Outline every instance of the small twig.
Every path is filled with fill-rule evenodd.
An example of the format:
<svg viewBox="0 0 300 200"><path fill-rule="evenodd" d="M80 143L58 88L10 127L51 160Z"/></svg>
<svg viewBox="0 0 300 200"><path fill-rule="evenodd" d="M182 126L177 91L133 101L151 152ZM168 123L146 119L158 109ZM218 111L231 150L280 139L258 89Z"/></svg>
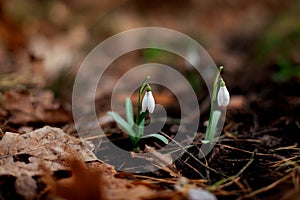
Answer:
<svg viewBox="0 0 300 200"><path fill-rule="evenodd" d="M228 145L220 144L218 145L226 148L240 151L245 153L252 154L253 154L253 152L242 149L236 148ZM274 156L271 154L257 153L255 154L258 156Z"/></svg>
<svg viewBox="0 0 300 200"><path fill-rule="evenodd" d="M250 189L252 188L247 188L249 189L245 188L245 187L240 181L240 177L235 178L237 179L233 179L232 183L233 181L242 191L246 193L252 190Z"/></svg>
<svg viewBox="0 0 300 200"><path fill-rule="evenodd" d="M287 172L296 171L300 170L300 166L296 166L296 167L288 169L288 170L285 171Z"/></svg>
<svg viewBox="0 0 300 200"><path fill-rule="evenodd" d="M254 191L249 194L246 195L242 197L238 198L238 200L246 199L247 198L251 198L259 194L267 191L272 189L284 181L292 177L294 173L295 172L291 172L291 173L286 176L285 176L269 185Z"/></svg>
<svg viewBox="0 0 300 200"><path fill-rule="evenodd" d="M273 151L286 150L294 150L299 151L300 149L300 148L297 148L298 146L299 145L295 144L291 146L281 147L274 149L273 150Z"/></svg>
<svg viewBox="0 0 300 200"><path fill-rule="evenodd" d="M295 161L291 161L296 158L298 157L296 156L288 158L283 158L283 159L278 161L274 164L269 167L279 167L277 166L281 167L289 165L294 165L295 167L294 162Z"/></svg>
<svg viewBox="0 0 300 200"><path fill-rule="evenodd" d="M164 132L160 131L161 135L162 134L169 139L173 141L174 141L175 144L179 146L182 150L190 156L202 166L208 169L217 174L227 177L228 176L224 174L220 172L219 172L216 170L208 166L195 157L194 155L189 152L176 141L174 140L166 134ZM205 177L202 174L203 178Z"/></svg>
<svg viewBox="0 0 300 200"><path fill-rule="evenodd" d="M169 179L163 178L157 178L144 175L141 175L133 174L134 178L143 179L145 181L149 181L147 180L154 181L165 183L174 184L176 183L178 179L176 178L167 178Z"/></svg>
<svg viewBox="0 0 300 200"><path fill-rule="evenodd" d="M232 181L230 181L219 186L218 189L219 190L227 187L230 186L240 179L240 177L235 177L237 178L233 178Z"/></svg>
<svg viewBox="0 0 300 200"><path fill-rule="evenodd" d="M203 177L203 175L198 171L200 170L198 170L187 162L184 162L185 164L193 170L196 171L194 172L198 174L203 178L201 179L205 179L205 177Z"/></svg>
<svg viewBox="0 0 300 200"><path fill-rule="evenodd" d="M222 186L221 185L229 181L233 181L232 182L242 174L251 164L254 160L255 158L256 152L255 150L252 154L252 155L249 161L237 174L221 180L217 182L213 185L209 187L209 190L214 190L218 187L216 186L221 186L220 188L222 188Z"/></svg>

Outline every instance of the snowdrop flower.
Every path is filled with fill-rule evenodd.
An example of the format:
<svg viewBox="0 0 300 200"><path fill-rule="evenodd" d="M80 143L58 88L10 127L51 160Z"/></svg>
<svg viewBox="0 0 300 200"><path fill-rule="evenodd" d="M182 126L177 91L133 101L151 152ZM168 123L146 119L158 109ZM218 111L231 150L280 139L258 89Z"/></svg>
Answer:
<svg viewBox="0 0 300 200"><path fill-rule="evenodd" d="M218 92L217 98L217 102L219 106L223 106L225 107L229 104L230 98L230 96L225 84L225 83L222 78L220 81L220 88Z"/></svg>
<svg viewBox="0 0 300 200"><path fill-rule="evenodd" d="M152 94L151 87L149 86L147 86L146 90L146 94L145 94L143 99L142 102L142 112L146 112L147 109L150 112L148 113L153 113L154 111L155 106L155 102L154 98Z"/></svg>

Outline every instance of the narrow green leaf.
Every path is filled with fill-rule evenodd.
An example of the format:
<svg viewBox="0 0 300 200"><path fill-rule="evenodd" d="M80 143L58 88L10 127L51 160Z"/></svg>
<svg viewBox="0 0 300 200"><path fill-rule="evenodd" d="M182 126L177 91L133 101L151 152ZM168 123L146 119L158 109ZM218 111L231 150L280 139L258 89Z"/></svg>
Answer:
<svg viewBox="0 0 300 200"><path fill-rule="evenodd" d="M128 99L127 97L126 102L126 114L127 120L130 126L133 127L134 125L134 117L133 112L132 103L129 97Z"/></svg>
<svg viewBox="0 0 300 200"><path fill-rule="evenodd" d="M135 133L130 125L118 114L114 112L108 112L108 113L116 122L122 129L125 129L123 130L132 137L136 137L135 134Z"/></svg>
<svg viewBox="0 0 300 200"><path fill-rule="evenodd" d="M161 135L157 134L151 134L141 137L143 139L147 138L154 137L160 140L166 144L168 144L168 139L165 137Z"/></svg>
<svg viewBox="0 0 300 200"><path fill-rule="evenodd" d="M145 118L143 118L141 122L138 126L138 136L137 134L138 138L141 138L143 136L144 132L144 130Z"/></svg>
<svg viewBox="0 0 300 200"><path fill-rule="evenodd" d="M221 111L217 110L216 109L213 113L211 120L209 123L210 123L210 127L209 125L210 129L208 131L208 136L205 138L208 138L209 142L212 143L214 136L217 130L215 129L217 129L217 125L219 121L221 115Z"/></svg>

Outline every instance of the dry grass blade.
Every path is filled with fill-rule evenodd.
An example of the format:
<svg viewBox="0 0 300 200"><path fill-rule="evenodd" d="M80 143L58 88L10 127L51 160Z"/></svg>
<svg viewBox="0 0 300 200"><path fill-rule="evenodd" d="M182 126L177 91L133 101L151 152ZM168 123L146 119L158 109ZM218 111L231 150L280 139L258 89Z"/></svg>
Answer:
<svg viewBox="0 0 300 200"><path fill-rule="evenodd" d="M166 134L164 132L160 131L160 133L164 135L164 136L170 140L171 140L186 153L198 163L202 166L215 173L223 176L227 176L226 175L210 167L202 162L192 154L189 152L181 145L176 141L171 138ZM204 179L206 178L202 175L200 176ZM200 171L199 174L201 174Z"/></svg>
<svg viewBox="0 0 300 200"><path fill-rule="evenodd" d="M254 191L244 196L239 198L238 200L246 199L248 198L252 198L261 193L266 192L274 188L280 184L281 183L293 177L295 172L292 172L287 175L283 177L269 185Z"/></svg>
<svg viewBox="0 0 300 200"><path fill-rule="evenodd" d="M230 149L239 151L250 154L253 154L253 152L242 149L241 149L234 147L228 145L220 144L221 147ZM257 153L254 153L258 156L272 156L272 154Z"/></svg>
<svg viewBox="0 0 300 200"><path fill-rule="evenodd" d="M139 154L132 152L131 153L132 157L141 158L150 161L154 166L163 170L167 172L172 176L174 177L178 177L179 175L176 168L173 164L173 160L170 154L163 154L157 151L153 148L149 146L146 145L144 151L146 152L144 153L149 153L148 156L142 155L144 154Z"/></svg>
<svg viewBox="0 0 300 200"><path fill-rule="evenodd" d="M234 182L238 180L237 178L241 176L241 175L251 164L254 161L256 152L255 150L252 154L252 155L249 161L236 175L228 177L228 178L223 179L219 181L213 185L209 187L209 190L216 190L222 188L223 188L229 184L231 184L231 182ZM228 183L226 182L231 181ZM228 184L225 184L226 183Z"/></svg>

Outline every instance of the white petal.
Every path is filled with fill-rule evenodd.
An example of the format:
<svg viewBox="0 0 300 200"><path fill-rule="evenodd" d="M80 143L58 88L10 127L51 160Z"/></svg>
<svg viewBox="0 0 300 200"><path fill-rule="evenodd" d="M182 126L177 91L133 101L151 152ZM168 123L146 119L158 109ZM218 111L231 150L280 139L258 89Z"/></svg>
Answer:
<svg viewBox="0 0 300 200"><path fill-rule="evenodd" d="M145 94L143 99L142 102L142 108L141 112L146 112L148 101L148 96L149 95Z"/></svg>
<svg viewBox="0 0 300 200"><path fill-rule="evenodd" d="M229 92L226 87L225 85L224 90L224 105L227 106L229 104L230 100L230 96Z"/></svg>
<svg viewBox="0 0 300 200"><path fill-rule="evenodd" d="M227 86L221 86L219 90L217 98L217 102L219 106L226 106L228 105L230 100L230 96L228 91L226 87Z"/></svg>
<svg viewBox="0 0 300 200"><path fill-rule="evenodd" d="M155 101L151 91L150 91L148 92L147 93L148 99L147 108L148 106L149 113L153 113L155 108Z"/></svg>

